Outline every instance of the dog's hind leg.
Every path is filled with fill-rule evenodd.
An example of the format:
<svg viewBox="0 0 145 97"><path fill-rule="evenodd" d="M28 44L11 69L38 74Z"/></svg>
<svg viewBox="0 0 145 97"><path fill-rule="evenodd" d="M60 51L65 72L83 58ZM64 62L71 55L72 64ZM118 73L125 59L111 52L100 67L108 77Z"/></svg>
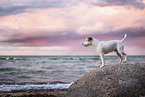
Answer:
<svg viewBox="0 0 145 97"><path fill-rule="evenodd" d="M121 64L123 60L123 58L122 58L120 53L117 51L116 52L116 53L120 59L120 60L119 64Z"/></svg>
<svg viewBox="0 0 145 97"><path fill-rule="evenodd" d="M117 47L118 52L124 56L125 56L125 61L124 59L123 63L126 63L127 59L127 56L124 52L124 45L120 43L119 43ZM120 56L121 56L121 55L120 54Z"/></svg>
<svg viewBox="0 0 145 97"><path fill-rule="evenodd" d="M123 62L124 63L126 63L127 59L127 53L126 55L123 51L122 53L121 51L122 55L124 55L125 59Z"/></svg>

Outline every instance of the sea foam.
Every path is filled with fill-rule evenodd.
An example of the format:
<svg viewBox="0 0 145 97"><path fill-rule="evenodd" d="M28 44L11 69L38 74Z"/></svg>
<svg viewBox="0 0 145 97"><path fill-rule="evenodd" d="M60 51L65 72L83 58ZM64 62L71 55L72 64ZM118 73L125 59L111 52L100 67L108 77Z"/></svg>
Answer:
<svg viewBox="0 0 145 97"><path fill-rule="evenodd" d="M65 84L60 83L54 84L46 83L48 84L32 84L18 85L19 84L12 85L8 85L4 84L0 85L0 91L5 91L18 90L28 90L32 89L36 90L43 89L68 89L69 87L73 82Z"/></svg>

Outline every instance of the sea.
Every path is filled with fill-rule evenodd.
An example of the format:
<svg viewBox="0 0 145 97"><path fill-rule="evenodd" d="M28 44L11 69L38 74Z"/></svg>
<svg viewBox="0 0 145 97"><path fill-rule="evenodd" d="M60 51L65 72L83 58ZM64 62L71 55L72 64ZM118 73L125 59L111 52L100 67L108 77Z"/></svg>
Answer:
<svg viewBox="0 0 145 97"><path fill-rule="evenodd" d="M0 56L0 91L5 91L20 90L24 90L37 89L35 90L44 89L68 89L71 84L75 81L82 77L84 75L91 70L95 69L100 67L101 63L101 60L99 56ZM138 56L140 55L134 56L136 55L132 56L128 56L128 63L132 63L145 62L145 56L143 55ZM106 65L111 65L116 64L119 62L119 58L117 56L113 56L109 55L110 56L105 56L105 59Z"/></svg>

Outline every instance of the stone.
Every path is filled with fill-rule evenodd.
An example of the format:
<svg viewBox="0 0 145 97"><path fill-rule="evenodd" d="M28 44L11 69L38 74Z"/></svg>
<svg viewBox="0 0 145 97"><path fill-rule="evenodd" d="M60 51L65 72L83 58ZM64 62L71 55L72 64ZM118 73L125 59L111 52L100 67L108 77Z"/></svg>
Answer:
<svg viewBox="0 0 145 97"><path fill-rule="evenodd" d="M126 63L124 64L118 64L114 65L106 66L103 68L99 68L92 70L91 71L87 73L82 77L71 85L68 90L67 95L67 97L141 97L145 96L145 63Z"/></svg>

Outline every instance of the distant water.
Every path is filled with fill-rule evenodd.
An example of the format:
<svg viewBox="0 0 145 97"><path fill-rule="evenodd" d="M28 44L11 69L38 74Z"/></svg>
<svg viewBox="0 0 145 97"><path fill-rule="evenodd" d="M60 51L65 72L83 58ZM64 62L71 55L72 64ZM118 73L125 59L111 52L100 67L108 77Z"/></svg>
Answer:
<svg viewBox="0 0 145 97"><path fill-rule="evenodd" d="M84 75L85 73L97 68L101 65L101 61L99 56L0 56L0 91L22 90L37 89L63 89L67 88L75 81ZM119 58L116 56L105 56L106 65L109 65L116 64L119 62ZM128 57L128 61L129 63L138 62L145 62L145 56L130 56Z"/></svg>

